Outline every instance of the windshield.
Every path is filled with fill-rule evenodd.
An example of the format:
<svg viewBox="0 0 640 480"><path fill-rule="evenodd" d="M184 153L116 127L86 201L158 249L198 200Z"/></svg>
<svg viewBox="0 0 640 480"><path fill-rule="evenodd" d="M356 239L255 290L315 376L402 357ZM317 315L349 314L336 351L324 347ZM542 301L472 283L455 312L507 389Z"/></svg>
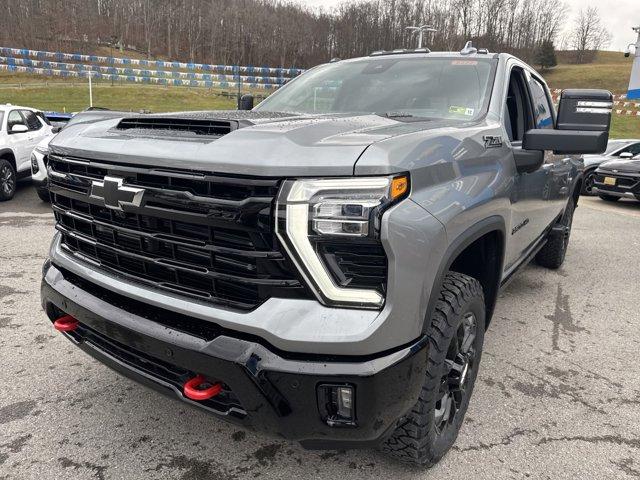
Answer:
<svg viewBox="0 0 640 480"><path fill-rule="evenodd" d="M488 107L488 100L496 62L489 59L423 58L390 57L376 58L322 65L307 72L269 97L257 107L257 111L272 111L314 114L331 113L373 113L395 117L406 117L451 118L463 120L472 120L485 114Z"/></svg>
<svg viewBox="0 0 640 480"><path fill-rule="evenodd" d="M628 141L622 140L609 140L608 145L607 143L607 148L604 154L606 155L611 153L629 143Z"/></svg>

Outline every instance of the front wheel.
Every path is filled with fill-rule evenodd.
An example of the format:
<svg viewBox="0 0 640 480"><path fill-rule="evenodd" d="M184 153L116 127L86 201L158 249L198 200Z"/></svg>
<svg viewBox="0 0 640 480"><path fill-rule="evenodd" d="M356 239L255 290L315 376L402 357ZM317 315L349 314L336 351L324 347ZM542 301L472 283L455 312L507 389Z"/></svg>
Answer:
<svg viewBox="0 0 640 480"><path fill-rule="evenodd" d="M485 306L483 290L479 282L470 276L450 271L446 276L428 329L429 345L427 372L419 399L411 411L382 446L382 450L405 462L429 467L438 462L454 444L465 415L477 376L482 350L485 325Z"/></svg>
<svg viewBox="0 0 640 480"><path fill-rule="evenodd" d="M10 200L14 196L16 189L16 171L12 164L7 159L0 159L0 201Z"/></svg>

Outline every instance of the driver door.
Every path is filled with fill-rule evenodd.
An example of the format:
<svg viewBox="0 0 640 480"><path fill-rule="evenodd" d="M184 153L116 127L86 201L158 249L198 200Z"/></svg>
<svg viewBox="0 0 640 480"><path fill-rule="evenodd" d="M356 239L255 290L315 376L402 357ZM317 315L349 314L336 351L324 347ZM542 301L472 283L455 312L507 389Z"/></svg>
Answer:
<svg viewBox="0 0 640 480"><path fill-rule="evenodd" d="M31 152L33 147L30 148L30 137L32 132L28 130L24 132L12 132L12 128L16 125L21 125L28 126L23 116L19 110L12 110L8 113L7 122L7 141L8 145L13 151L16 158L16 163L17 171L21 171L25 162L29 162Z"/></svg>

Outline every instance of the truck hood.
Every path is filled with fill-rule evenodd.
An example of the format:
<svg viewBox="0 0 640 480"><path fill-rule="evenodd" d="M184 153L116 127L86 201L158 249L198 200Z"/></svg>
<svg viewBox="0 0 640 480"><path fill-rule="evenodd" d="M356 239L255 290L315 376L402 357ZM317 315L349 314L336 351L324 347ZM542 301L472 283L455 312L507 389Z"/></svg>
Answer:
<svg viewBox="0 0 640 480"><path fill-rule="evenodd" d="M144 165L162 168L175 168L244 175L281 176L353 175L355 162L369 145L395 136L461 124L458 120L445 120L402 121L373 114L359 115L342 114L322 115L301 115L288 113L241 111L213 111L147 115L131 115L129 125L143 125L139 128L123 128L126 122L121 123L124 117L107 119L89 124L72 125L62 130L49 145L54 154L112 162ZM211 123L231 125L231 132L220 135L197 134L183 126L190 122L197 126ZM176 121L182 125L181 130L159 127L158 123L169 124ZM143 127L153 124L152 128Z"/></svg>
<svg viewBox="0 0 640 480"><path fill-rule="evenodd" d="M631 173L640 174L640 159L632 160L634 159L627 159L625 160L615 160L606 162L600 165L600 169L609 171L616 170L621 173Z"/></svg>

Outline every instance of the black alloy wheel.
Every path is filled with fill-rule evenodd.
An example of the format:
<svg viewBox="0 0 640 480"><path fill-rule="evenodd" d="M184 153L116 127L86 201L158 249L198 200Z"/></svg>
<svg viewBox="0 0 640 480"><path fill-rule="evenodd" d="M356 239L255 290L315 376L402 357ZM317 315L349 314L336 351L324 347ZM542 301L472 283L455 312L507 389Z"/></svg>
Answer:
<svg viewBox="0 0 640 480"><path fill-rule="evenodd" d="M447 427L452 424L465 399L467 380L476 367L475 360L474 340L475 340L477 324L475 315L469 311L464 317L457 330L455 335L450 342L445 361L445 370L441 378L439 395L440 399L436 403L434 412L436 432L441 435Z"/></svg>
<svg viewBox="0 0 640 480"><path fill-rule="evenodd" d="M8 161L4 159L0 159L0 200L9 200L14 196L16 187L16 175L15 170L12 165Z"/></svg>

